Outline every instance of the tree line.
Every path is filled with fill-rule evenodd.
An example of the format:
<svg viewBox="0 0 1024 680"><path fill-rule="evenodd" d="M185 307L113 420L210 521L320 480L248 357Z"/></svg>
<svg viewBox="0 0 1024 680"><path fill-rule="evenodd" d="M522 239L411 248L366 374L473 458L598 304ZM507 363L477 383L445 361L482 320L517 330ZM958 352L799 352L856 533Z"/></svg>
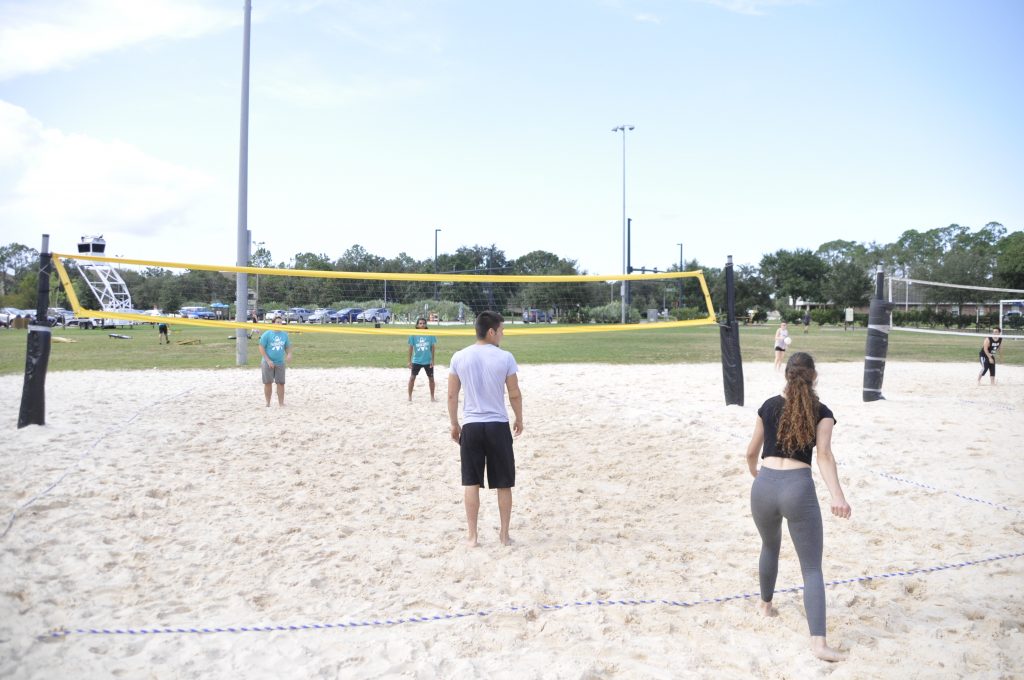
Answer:
<svg viewBox="0 0 1024 680"><path fill-rule="evenodd" d="M865 306L872 292L875 268L880 265L888 275L972 286L1024 288L1024 231L1008 232L1002 224L992 222L977 230L955 224L926 231L908 230L890 245L836 239L812 249L779 250L763 256L758 266L739 265L734 272L737 313L743 317L749 309L761 319L774 309L790 319L795 312L791 302L800 298L826 310ZM288 307L405 306L413 312L424 307L452 310L455 303L473 313L489 308L508 312L531 308L554 310L566 321L619 321L619 286L605 283L571 284L560 283L508 284L328 279L287 276L249 276L250 288L257 287L260 308ZM186 305L207 305L215 301L234 302L235 284L234 274L189 270L178 273L163 268L119 268L137 309L157 308L170 313ZM585 274L574 260L540 249L512 259L494 244L459 247L455 252L438 254L437 273L538 275L545 274ZM335 260L323 253L299 252L288 261L277 261L264 246L253 252L251 265L264 268L358 272L435 273L435 259L418 260L403 252L392 259L371 253L355 244ZM667 309L674 318L692 318L705 315L703 296L695 279L631 282L628 314L634 321L648 309ZM22 244L0 245L0 307L35 308L38 251ZM685 271L703 270L716 312L724 312L725 294L724 269L692 259L684 263ZM977 291L942 289L949 302L991 302L1007 295L995 293L984 298ZM97 309L97 303L81 278L72 276L75 291L83 305ZM67 306L58 283L53 280L51 306ZM677 262L664 271L680 271Z"/></svg>

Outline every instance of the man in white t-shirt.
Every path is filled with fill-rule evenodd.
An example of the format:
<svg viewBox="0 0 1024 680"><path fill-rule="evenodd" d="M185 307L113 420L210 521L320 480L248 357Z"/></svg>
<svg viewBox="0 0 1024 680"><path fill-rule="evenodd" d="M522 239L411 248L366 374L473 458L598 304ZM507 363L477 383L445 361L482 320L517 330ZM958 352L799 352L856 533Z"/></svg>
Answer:
<svg viewBox="0 0 1024 680"><path fill-rule="evenodd" d="M518 437L523 432L522 397L518 383L516 362L512 354L500 348L504 328L502 314L484 310L475 321L476 343L455 353L450 362L448 382L448 407L453 441L460 444L461 471L468 528L467 542L472 548L478 545L477 522L480 504L479 488L483 485L485 467L489 488L496 488L500 519L499 539L503 545L510 545L509 529L512 501L511 489L515 484L515 465L512 436ZM465 387L463 426L458 421L459 392ZM505 404L505 389L515 417L511 429Z"/></svg>

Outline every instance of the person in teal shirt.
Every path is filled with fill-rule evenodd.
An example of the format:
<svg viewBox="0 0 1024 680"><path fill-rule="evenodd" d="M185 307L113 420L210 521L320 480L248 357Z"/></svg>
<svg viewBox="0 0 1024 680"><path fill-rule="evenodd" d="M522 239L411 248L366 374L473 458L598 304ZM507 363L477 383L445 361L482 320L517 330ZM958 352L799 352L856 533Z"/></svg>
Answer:
<svg viewBox="0 0 1024 680"><path fill-rule="evenodd" d="M286 363L291 360L293 349L286 331L274 329L263 333L260 337L259 344L259 350L262 357L261 366L262 381L264 386L264 393L267 407L271 405L272 384L277 383L277 393L279 406L284 406L284 395ZM284 320L281 315L275 318L275 324L281 324Z"/></svg>
<svg viewBox="0 0 1024 680"><path fill-rule="evenodd" d="M412 370L408 383L408 401L412 402L412 395L416 378L421 369L425 370L429 384L431 401L435 401L435 389L434 368L437 340L435 336L429 335L411 335L408 341L408 367ZM416 331L423 331L427 330L427 320L421 316L416 323Z"/></svg>

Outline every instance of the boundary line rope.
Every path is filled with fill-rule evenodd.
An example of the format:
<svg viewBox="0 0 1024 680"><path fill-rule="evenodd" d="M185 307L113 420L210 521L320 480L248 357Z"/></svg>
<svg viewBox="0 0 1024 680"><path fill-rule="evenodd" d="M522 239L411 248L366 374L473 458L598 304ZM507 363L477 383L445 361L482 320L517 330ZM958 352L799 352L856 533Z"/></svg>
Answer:
<svg viewBox="0 0 1024 680"><path fill-rule="evenodd" d="M73 635L136 635L159 634L197 634L296 631L396 626L403 624L451 620L472 617L486 617L500 613L538 610L543 611L554 611L572 608L618 606L634 606L656 604L680 607L691 607L713 603L720 603L759 596L759 593L749 592L717 597L711 597L688 601L661 599L620 599L575 601L558 604L548 604L519 606L515 605L487 610L457 612L452 613L331 623L253 626L207 627L159 627L132 629L85 628L59 629L37 637L41 639L61 638ZM931 566L830 581L824 585L832 586L933 573L1021 557L1024 552L998 555L955 563ZM774 591L777 595L802 591L804 586L794 586Z"/></svg>

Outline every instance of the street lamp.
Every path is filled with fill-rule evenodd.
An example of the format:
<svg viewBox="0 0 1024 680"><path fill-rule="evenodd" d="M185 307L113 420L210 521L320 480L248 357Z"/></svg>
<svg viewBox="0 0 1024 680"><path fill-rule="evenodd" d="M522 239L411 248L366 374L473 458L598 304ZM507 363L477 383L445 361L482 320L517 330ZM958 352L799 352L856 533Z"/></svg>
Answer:
<svg viewBox="0 0 1024 680"><path fill-rule="evenodd" d="M255 320L258 320L259 306L259 287L260 275L256 273L256 283L253 315ZM257 242L252 245L256 245L256 252L259 252L264 246L266 242ZM251 255L250 256L250 266L252 266Z"/></svg>
<svg viewBox="0 0 1024 680"><path fill-rule="evenodd" d="M627 124L622 124L612 128L612 132L622 132L622 186L622 219L623 239L622 243L623 249L623 275L627 274L627 263L626 259L627 241L626 228L627 230L626 217L626 132L634 130L636 126ZM621 321L624 325L626 321L626 301L628 297L629 281L624 279L622 289L621 316Z"/></svg>
<svg viewBox="0 0 1024 680"><path fill-rule="evenodd" d="M678 243L680 251L679 271L682 272L684 267L683 250L683 243ZM680 309L684 306L683 302L683 298L684 288L683 279L680 279Z"/></svg>
<svg viewBox="0 0 1024 680"><path fill-rule="evenodd" d="M435 277L438 272L437 259L438 261L438 233L443 229L437 228L434 230L435 234L435 243L434 266L434 271ZM439 282L435 281L435 286L434 297L435 301L439 300L438 293L438 283Z"/></svg>

